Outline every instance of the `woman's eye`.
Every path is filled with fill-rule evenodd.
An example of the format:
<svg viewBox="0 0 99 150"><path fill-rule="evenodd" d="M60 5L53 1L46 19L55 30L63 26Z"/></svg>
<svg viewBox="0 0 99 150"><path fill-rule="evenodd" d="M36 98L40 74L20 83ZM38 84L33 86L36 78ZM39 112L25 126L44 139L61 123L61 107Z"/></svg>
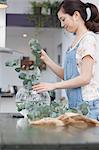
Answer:
<svg viewBox="0 0 99 150"><path fill-rule="evenodd" d="M62 19L63 23L65 20L66 19Z"/></svg>

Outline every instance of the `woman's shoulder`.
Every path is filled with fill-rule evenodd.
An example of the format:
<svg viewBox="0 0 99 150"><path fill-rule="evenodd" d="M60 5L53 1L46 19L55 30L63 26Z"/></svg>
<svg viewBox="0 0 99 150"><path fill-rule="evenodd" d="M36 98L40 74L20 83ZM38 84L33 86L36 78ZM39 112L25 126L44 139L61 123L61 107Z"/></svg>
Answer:
<svg viewBox="0 0 99 150"><path fill-rule="evenodd" d="M81 56L81 58L82 58L87 55L91 55L91 56L95 61L96 59L96 40L95 36L93 32L87 32L81 41L78 48L78 52Z"/></svg>
<svg viewBox="0 0 99 150"><path fill-rule="evenodd" d="M88 31L85 35L82 40L82 43L85 43L83 42L87 43L91 43L96 42L96 38L94 33L90 31Z"/></svg>

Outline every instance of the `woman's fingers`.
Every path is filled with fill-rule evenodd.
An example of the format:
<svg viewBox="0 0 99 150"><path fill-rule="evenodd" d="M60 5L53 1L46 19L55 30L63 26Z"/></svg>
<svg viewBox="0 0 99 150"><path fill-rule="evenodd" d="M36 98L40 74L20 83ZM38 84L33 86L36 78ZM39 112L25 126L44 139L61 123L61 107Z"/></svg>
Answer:
<svg viewBox="0 0 99 150"><path fill-rule="evenodd" d="M32 89L38 92L42 92L47 91L54 90L55 88L53 83L41 83L36 85L35 85L31 88L34 88Z"/></svg>
<svg viewBox="0 0 99 150"><path fill-rule="evenodd" d="M38 85L34 85L33 88L34 91L37 91L37 93L41 93L42 92L47 91L45 87L41 84L36 84Z"/></svg>

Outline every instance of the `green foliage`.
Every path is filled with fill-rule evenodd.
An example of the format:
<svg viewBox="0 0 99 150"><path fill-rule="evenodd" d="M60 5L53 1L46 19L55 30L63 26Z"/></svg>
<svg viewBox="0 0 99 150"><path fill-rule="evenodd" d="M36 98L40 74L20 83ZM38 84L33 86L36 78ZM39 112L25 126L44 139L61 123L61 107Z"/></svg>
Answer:
<svg viewBox="0 0 99 150"><path fill-rule="evenodd" d="M89 106L87 102L83 102L79 107L78 109L72 108L73 109L69 109L66 111L76 113L80 113L84 115L87 115L89 111Z"/></svg>
<svg viewBox="0 0 99 150"><path fill-rule="evenodd" d="M39 2L36 1L30 2L31 6L29 15L28 16L29 21L33 22L34 26L37 27L53 27L57 28L56 27L60 28L60 23L57 17L57 9L60 3L59 1L53 1L53 2L49 0L45 1Z"/></svg>
<svg viewBox="0 0 99 150"><path fill-rule="evenodd" d="M36 39L32 39L29 41L29 45L31 49L31 53L34 57L35 55L35 61L33 60L34 61L34 65L31 65L30 68L29 68L25 70L23 70L20 66L19 68L20 64L20 59L12 60L6 62L5 65L5 66L10 67L15 67L15 70L18 74L19 72L19 79L23 80L23 86L28 89L31 89L33 84L39 83L38 82L40 78L40 72L39 67L41 64L40 56L41 48L41 47L38 40Z"/></svg>
<svg viewBox="0 0 99 150"><path fill-rule="evenodd" d="M28 108L27 109L29 108L28 115L27 115L29 119L33 120L40 119L44 117L57 117L61 114L64 114L66 111L66 106L65 106L60 103L58 103L54 101L55 102L53 102L49 105L44 106L46 105L39 105L39 102L35 103L35 102L32 103L31 101L30 105L25 104L27 105L24 105Z"/></svg>
<svg viewBox="0 0 99 150"><path fill-rule="evenodd" d="M38 7L42 7L42 3L41 2L31 1L30 3L32 8Z"/></svg>
<svg viewBox="0 0 99 150"><path fill-rule="evenodd" d="M60 3L59 1L53 1L55 2L51 3L51 8L52 6L55 10L56 7L57 9Z"/></svg>
<svg viewBox="0 0 99 150"><path fill-rule="evenodd" d="M31 9L34 14L34 9L39 7L44 8L45 8L47 13L48 9L49 9L53 8L54 10L57 9L60 3L61 2L57 1L52 2L49 0L40 2L35 1L31 1L30 3L31 5Z"/></svg>
<svg viewBox="0 0 99 150"><path fill-rule="evenodd" d="M89 105L85 102L81 104L80 107L80 111L81 111L83 115L87 115L89 111Z"/></svg>
<svg viewBox="0 0 99 150"><path fill-rule="evenodd" d="M81 104L81 105L80 109L74 109L76 108L69 109L60 102L61 103L57 102L55 102L55 101L50 104L51 105L46 106L38 105L38 101L37 103L33 102L35 103L31 103L31 107L29 104L28 106L29 108L28 115L27 115L29 119L33 120L40 119L46 117L53 117L51 118L57 117L62 114L65 114L67 112L80 113L78 114L87 115L88 113L88 111L86 111L86 108L89 106L85 103Z"/></svg>
<svg viewBox="0 0 99 150"><path fill-rule="evenodd" d="M21 111L22 109L21 110L22 106L24 110L25 109L29 110L28 111L27 117L32 120L40 119L46 117L53 117L51 118L57 117L62 114L65 114L67 112L79 113L85 115L87 115L88 111L87 113L83 113L85 112L85 106L88 106L84 103L82 104L80 108L81 109L74 109L76 108L68 109L67 109L66 105L63 105L63 103L54 101L49 105L43 105L43 102L42 104L38 101L39 102L35 101L28 102L30 101L26 102L24 102L24 104L20 106L19 104L18 109L19 110Z"/></svg>
<svg viewBox="0 0 99 150"><path fill-rule="evenodd" d="M36 57L35 64L36 66L40 66L41 64L40 55L42 47L41 46L39 43L40 42L36 39L32 39L29 41L29 45L32 50L32 54Z"/></svg>
<svg viewBox="0 0 99 150"><path fill-rule="evenodd" d="M20 103L16 103L17 108L17 112L18 110L19 112L23 110L24 108L25 110L25 104L23 103L18 104Z"/></svg>
<svg viewBox="0 0 99 150"><path fill-rule="evenodd" d="M48 11L51 7L51 2L49 0L47 1L43 1L42 6L42 8L44 8L48 14Z"/></svg>
<svg viewBox="0 0 99 150"><path fill-rule="evenodd" d="M71 109L67 109L67 112L79 113L79 110L78 110L74 108L69 108Z"/></svg>
<svg viewBox="0 0 99 150"><path fill-rule="evenodd" d="M31 89L33 84L32 83L31 79L24 79L23 84L26 89Z"/></svg>
<svg viewBox="0 0 99 150"><path fill-rule="evenodd" d="M5 64L5 66L11 67L18 66L20 64L20 60L19 59L15 60L7 61Z"/></svg>
<svg viewBox="0 0 99 150"><path fill-rule="evenodd" d="M16 73L17 72L20 72L22 70L20 69L22 68L19 67L15 68Z"/></svg>
<svg viewBox="0 0 99 150"><path fill-rule="evenodd" d="M7 0L0 0L1 5L2 4L6 4L7 2Z"/></svg>
<svg viewBox="0 0 99 150"><path fill-rule="evenodd" d="M20 73L19 76L20 79L25 80L26 76L26 73Z"/></svg>
<svg viewBox="0 0 99 150"><path fill-rule="evenodd" d="M31 49L37 53L40 53L41 49L41 45L40 45L38 40L37 39L33 39L33 38L29 41L29 45Z"/></svg>

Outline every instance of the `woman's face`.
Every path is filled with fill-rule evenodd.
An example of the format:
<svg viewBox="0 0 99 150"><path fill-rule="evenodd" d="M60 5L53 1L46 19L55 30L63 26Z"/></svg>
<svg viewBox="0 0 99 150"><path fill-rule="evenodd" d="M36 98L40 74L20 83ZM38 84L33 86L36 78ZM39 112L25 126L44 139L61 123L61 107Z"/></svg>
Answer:
<svg viewBox="0 0 99 150"><path fill-rule="evenodd" d="M76 32L78 25L77 21L75 17L75 14L72 16L68 14L62 13L64 12L60 9L57 15L58 15L58 19L59 19L61 23L61 27L65 27L63 28L67 30L66 31L74 33L75 32Z"/></svg>

